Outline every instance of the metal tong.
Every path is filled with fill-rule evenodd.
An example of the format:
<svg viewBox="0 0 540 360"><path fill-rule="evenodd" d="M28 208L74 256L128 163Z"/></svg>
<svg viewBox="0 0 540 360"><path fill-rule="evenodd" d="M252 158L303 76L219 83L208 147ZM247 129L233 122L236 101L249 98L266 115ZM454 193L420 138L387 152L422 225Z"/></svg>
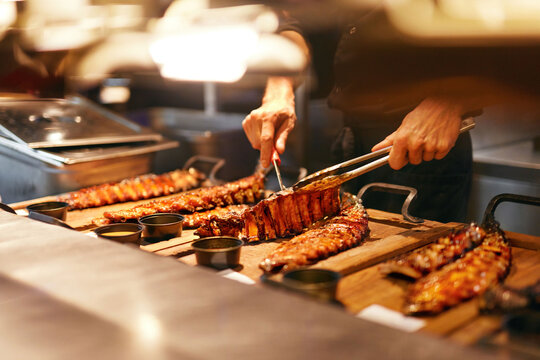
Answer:
<svg viewBox="0 0 540 360"><path fill-rule="evenodd" d="M389 155L380 158L358 168L339 175L334 175L339 171L352 165L383 155L388 154L393 146L389 146L379 150L329 167L314 173L297 182L291 187L295 191L301 190L305 191L322 190L333 187L337 187L345 182L378 168L388 163ZM474 119L471 117L463 120L461 124L460 134L470 130L476 126Z"/></svg>
<svg viewBox="0 0 540 360"><path fill-rule="evenodd" d="M281 174L279 168L280 163L281 165L281 161L278 152L274 148L272 156L272 161L276 174L279 183L280 189L280 190L284 190L286 188L285 187L283 183Z"/></svg>

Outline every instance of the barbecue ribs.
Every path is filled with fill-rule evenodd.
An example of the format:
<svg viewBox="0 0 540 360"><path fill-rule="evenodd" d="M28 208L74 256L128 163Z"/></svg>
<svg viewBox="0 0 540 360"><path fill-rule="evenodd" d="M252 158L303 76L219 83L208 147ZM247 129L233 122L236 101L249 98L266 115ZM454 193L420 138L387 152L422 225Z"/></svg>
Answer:
<svg viewBox="0 0 540 360"><path fill-rule="evenodd" d="M358 245L368 236L369 232L367 214L359 201L357 203L344 205L339 214L314 225L311 229L295 237L288 241L283 242L259 264L259 267L266 272L272 272L287 271L299 267L308 265Z"/></svg>
<svg viewBox="0 0 540 360"><path fill-rule="evenodd" d="M398 257L380 265L379 269L382 274L399 273L417 279L432 272L453 261L482 243L486 235L485 231L480 227L474 224L471 224L463 229L446 236L440 238L434 243Z"/></svg>
<svg viewBox="0 0 540 360"><path fill-rule="evenodd" d="M282 190L261 201L257 204L239 214L229 214L222 217L214 216L207 220L195 233L202 237L213 236L233 236L249 241L263 241L286 237L298 234L313 223L327 216L335 215L340 208L339 188L332 188L321 191L317 191L298 194L289 189Z"/></svg>
<svg viewBox="0 0 540 360"><path fill-rule="evenodd" d="M81 189L58 197L59 201L67 202L70 206L70 210L77 209L82 209L130 201L134 201L167 195L191 189L198 186L205 178L204 174L191 167L189 170L176 170L161 175L149 174L144 175L123 180L119 182L103 184Z"/></svg>
<svg viewBox="0 0 540 360"><path fill-rule="evenodd" d="M206 210L224 206L236 204L253 203L262 198L264 194L264 174L259 172L250 176L223 185L201 188L181 193L170 198L154 200L125 210L103 212L105 218L97 218L93 220L94 224L99 225L110 223L124 222L137 219L143 216L158 213L192 213L196 211Z"/></svg>
<svg viewBox="0 0 540 360"><path fill-rule="evenodd" d="M495 285L507 274L511 260L511 248L500 230L486 234L485 240L475 249L467 253L461 258L437 271L433 272L417 281L409 287L406 297L406 304L405 311L409 313L438 313L446 308L483 293L491 286Z"/></svg>

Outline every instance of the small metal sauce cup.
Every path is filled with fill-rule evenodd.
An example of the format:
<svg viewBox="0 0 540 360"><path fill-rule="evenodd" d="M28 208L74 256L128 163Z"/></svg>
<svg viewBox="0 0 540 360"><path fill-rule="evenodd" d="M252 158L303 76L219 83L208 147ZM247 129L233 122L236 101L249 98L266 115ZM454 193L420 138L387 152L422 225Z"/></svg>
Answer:
<svg viewBox="0 0 540 360"><path fill-rule="evenodd" d="M143 230L143 226L139 224L131 223L121 223L115 224L105 225L92 230L100 237L119 242L126 243L138 243L140 239ZM106 234L115 232L131 232L130 234L118 235L106 235Z"/></svg>
<svg viewBox="0 0 540 360"><path fill-rule="evenodd" d="M284 274L281 282L283 286L292 290L304 293L317 299L323 301L332 302L336 300L336 295L338 283L341 278L341 274L332 270L322 269L299 269L289 271Z"/></svg>
<svg viewBox="0 0 540 360"><path fill-rule="evenodd" d="M157 213L151 215L143 216L137 221L144 226L143 235L146 241L162 241L181 236L182 232L184 216L174 213Z"/></svg>
<svg viewBox="0 0 540 360"><path fill-rule="evenodd" d="M197 264L217 269L236 268L240 263L240 250L244 243L242 240L233 237L221 236L203 238L192 243L192 247L195 253Z"/></svg>
<svg viewBox="0 0 540 360"><path fill-rule="evenodd" d="M66 220L67 212L69 204L65 202L53 201L48 201L50 202L45 202L28 205L26 209L30 212L35 212L50 216L64 221Z"/></svg>

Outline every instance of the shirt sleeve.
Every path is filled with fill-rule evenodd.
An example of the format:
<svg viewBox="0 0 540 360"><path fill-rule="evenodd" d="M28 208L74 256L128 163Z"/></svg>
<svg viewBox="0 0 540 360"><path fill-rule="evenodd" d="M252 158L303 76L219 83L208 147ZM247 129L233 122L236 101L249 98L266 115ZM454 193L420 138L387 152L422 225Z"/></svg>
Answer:
<svg viewBox="0 0 540 360"><path fill-rule="evenodd" d="M293 16L292 16L286 11L280 10L282 11L278 11L279 24L278 28L278 32L289 31L294 31L302 35L304 35L301 24L299 20Z"/></svg>

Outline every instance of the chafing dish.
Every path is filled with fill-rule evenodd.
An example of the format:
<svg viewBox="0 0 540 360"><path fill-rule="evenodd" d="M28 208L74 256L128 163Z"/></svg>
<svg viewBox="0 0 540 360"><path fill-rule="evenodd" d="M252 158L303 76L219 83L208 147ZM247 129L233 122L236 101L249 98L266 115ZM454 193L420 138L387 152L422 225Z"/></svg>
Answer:
<svg viewBox="0 0 540 360"><path fill-rule="evenodd" d="M78 189L84 187L116 180L151 172L153 167L154 155L160 151L177 147L178 142L165 139L159 134L151 131L90 102L82 97L69 97L65 99L18 99L6 98L0 99L0 169L0 191L3 201L14 202Z"/></svg>

